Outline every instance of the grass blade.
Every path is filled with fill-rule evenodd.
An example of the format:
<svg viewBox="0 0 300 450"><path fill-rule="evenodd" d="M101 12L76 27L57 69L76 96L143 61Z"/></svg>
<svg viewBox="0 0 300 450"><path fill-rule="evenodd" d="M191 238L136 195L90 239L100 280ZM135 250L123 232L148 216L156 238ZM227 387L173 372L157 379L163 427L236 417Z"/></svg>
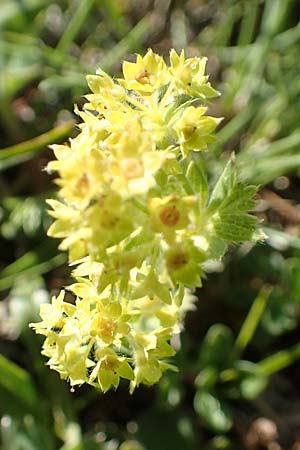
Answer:
<svg viewBox="0 0 300 450"><path fill-rule="evenodd" d="M86 20L93 6L94 6L95 0L85 0L80 2L79 1L79 6L69 23L56 48L61 52L66 53L78 34L82 26Z"/></svg>
<svg viewBox="0 0 300 450"><path fill-rule="evenodd" d="M47 146L61 140L70 134L76 122L72 120L62 124L45 133L44 133L39 136L24 142L15 145L7 148L0 149L0 170L1 168L1 162L4 160L28 153L33 152L39 151L43 149Z"/></svg>
<svg viewBox="0 0 300 450"><path fill-rule="evenodd" d="M259 363L259 365L263 370L266 375L270 375L284 369L289 366L293 363L300 358L300 344L296 344L288 349L280 351L266 358Z"/></svg>
<svg viewBox="0 0 300 450"><path fill-rule="evenodd" d="M236 352L241 355L253 337L261 318L272 290L272 287L268 286L264 286L259 293L255 299L247 316L242 326L239 334L236 340L235 345Z"/></svg>
<svg viewBox="0 0 300 450"><path fill-rule="evenodd" d="M23 369L16 364L10 361L0 354L0 387L11 394L12 394L15 399L16 397L31 408L37 407L38 399L31 376ZM1 390L0 392L0 398L1 396Z"/></svg>

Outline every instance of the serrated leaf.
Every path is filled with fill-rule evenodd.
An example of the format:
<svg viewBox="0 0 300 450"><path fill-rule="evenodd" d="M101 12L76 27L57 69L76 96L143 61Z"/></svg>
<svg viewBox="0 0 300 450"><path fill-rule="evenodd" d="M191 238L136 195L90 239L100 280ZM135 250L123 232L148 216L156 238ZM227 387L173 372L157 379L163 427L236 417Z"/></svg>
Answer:
<svg viewBox="0 0 300 450"><path fill-rule="evenodd" d="M213 190L210 198L209 207L211 211L214 211L228 196L231 192L233 187L236 183L236 173L234 169L235 160L233 155L226 165L223 172L217 182Z"/></svg>
<svg viewBox="0 0 300 450"><path fill-rule="evenodd" d="M242 183L238 182L233 186L229 196L225 197L224 201L222 202L221 209L229 209L233 211L238 210L243 211L247 211L251 209L255 206L255 202L253 198L257 191L257 187L252 185L246 185Z"/></svg>
<svg viewBox="0 0 300 450"><path fill-rule="evenodd" d="M252 240L254 234L256 230L257 218L253 216L243 213L219 213L213 220L215 232L216 232L217 236L225 240L233 242L239 242L248 241Z"/></svg>
<svg viewBox="0 0 300 450"><path fill-rule="evenodd" d="M238 182L234 165L234 161L231 157L212 194L209 205L209 211L213 214L212 219L216 235L223 240L233 242L239 242L257 240L260 236L256 233L257 222L257 218L247 213L254 208L255 204L253 197L257 191L257 187L248 185Z"/></svg>

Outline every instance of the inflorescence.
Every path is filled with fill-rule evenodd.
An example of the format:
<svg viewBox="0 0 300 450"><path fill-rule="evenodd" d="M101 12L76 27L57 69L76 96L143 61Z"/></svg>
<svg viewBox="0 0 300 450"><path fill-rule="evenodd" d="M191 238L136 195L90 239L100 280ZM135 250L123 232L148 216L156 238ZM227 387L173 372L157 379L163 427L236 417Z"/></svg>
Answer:
<svg viewBox="0 0 300 450"><path fill-rule="evenodd" d="M121 378L129 379L131 392L140 384L152 385L158 381L166 369L175 369L169 361L175 352L171 344L172 337L180 332L184 312L193 299L191 289L201 286L205 264L208 260L218 260L223 256L230 242L254 241L260 238L255 217L246 213L255 205L252 199L256 189L238 182L233 161L229 163L210 193L200 153L215 139L212 135L220 120L206 114L208 99L218 96L218 92L212 88L205 73L206 58L188 58L171 50L169 67L163 58L149 50L144 57L138 55L135 63L123 62L123 78L113 79L99 68L96 75L88 75L87 80L92 93L85 96L87 101L80 112L76 107L76 113L82 118L79 135L68 144L52 146L57 160L50 162L48 169L58 172L59 200L48 200L54 220L48 235L62 239L60 249L68 251L75 283L66 288L76 296L75 304L64 301L64 290L49 304L42 305L40 314L43 321L32 325L36 332L46 337L42 353L49 358L48 364L73 386L87 383L105 392L112 387L117 388Z"/></svg>

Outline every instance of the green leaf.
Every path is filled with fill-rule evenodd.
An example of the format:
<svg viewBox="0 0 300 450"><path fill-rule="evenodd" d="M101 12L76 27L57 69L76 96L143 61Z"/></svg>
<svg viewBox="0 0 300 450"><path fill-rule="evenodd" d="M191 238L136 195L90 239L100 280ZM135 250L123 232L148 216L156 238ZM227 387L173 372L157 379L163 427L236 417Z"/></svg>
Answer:
<svg viewBox="0 0 300 450"><path fill-rule="evenodd" d="M210 197L209 207L212 212L228 197L228 193L231 192L233 187L236 183L236 173L234 169L235 161L234 155L232 155L230 159L226 165L223 172L219 178L214 188Z"/></svg>
<svg viewBox="0 0 300 450"><path fill-rule="evenodd" d="M257 218L253 216L246 214L229 214L231 213L224 214L220 213L214 220L214 229L218 237L227 241L240 243L238 242L251 241L255 235L257 222Z"/></svg>
<svg viewBox="0 0 300 450"><path fill-rule="evenodd" d="M257 191L257 187L252 185L247 185L240 183L236 181L235 183L228 192L229 195L225 196L222 203L221 208L222 210L243 211L247 211L251 209L255 206L255 202L253 198Z"/></svg>
<svg viewBox="0 0 300 450"><path fill-rule="evenodd" d="M55 250L49 245L43 245L45 246L27 253L5 268L0 274L0 291L5 290L13 286L16 282L17 278L22 277L23 279L32 277L36 277L53 269L65 263L66 261L66 255L62 253L57 255Z"/></svg>
<svg viewBox="0 0 300 450"><path fill-rule="evenodd" d="M213 215L212 220L216 234L221 239L232 242L240 242L260 239L261 237L257 230L257 218L247 213L256 205L252 198L258 189L254 186L249 186L242 183L238 182L234 165L234 160L232 157L226 166L213 191L210 199L209 210Z"/></svg>
<svg viewBox="0 0 300 450"><path fill-rule="evenodd" d="M38 403L38 399L36 391L32 380L30 374L16 364L10 361L2 355L0 353L0 398L1 400L2 394L1 390L5 393L9 393L13 398L25 405L31 409L37 408ZM0 400L0 404L3 402Z"/></svg>
<svg viewBox="0 0 300 450"><path fill-rule="evenodd" d="M194 398L194 407L195 411L199 414L209 428L216 432L221 433L229 431L231 428L233 423L232 414L227 404L221 400L214 394L205 390L198 390Z"/></svg>
<svg viewBox="0 0 300 450"><path fill-rule="evenodd" d="M71 19L64 32L57 46L58 50L64 53L66 53L71 45L74 41L81 28L88 18L94 5L95 0L87 0L78 3L78 7L72 15Z"/></svg>
<svg viewBox="0 0 300 450"><path fill-rule="evenodd" d="M285 262L283 269L283 280L285 284L290 290L292 299L296 301L299 305L300 300L299 296L300 288L300 260L296 256L292 258L288 258Z"/></svg>
<svg viewBox="0 0 300 450"><path fill-rule="evenodd" d="M257 191L257 187L239 182L237 178L234 158L233 155L228 162L223 172L218 180L212 193L210 199L209 207L212 212L217 209L225 212L234 212L247 211L255 206L255 202L252 198Z"/></svg>
<svg viewBox="0 0 300 450"><path fill-rule="evenodd" d="M262 369L259 365L251 362L243 360L240 360L235 363L234 367L238 372L239 382L238 380L239 387L240 396L246 400L252 400L256 398L266 387L268 382L268 378Z"/></svg>
<svg viewBox="0 0 300 450"><path fill-rule="evenodd" d="M242 326L238 336L236 340L235 345L236 354L240 355L251 341L258 326L270 295L272 291L272 287L268 285L263 286L254 300L250 310Z"/></svg>
<svg viewBox="0 0 300 450"><path fill-rule="evenodd" d="M300 358L300 344L297 344L287 349L282 350L266 358L258 363L263 370L266 375L270 375L284 369L293 363Z"/></svg>
<svg viewBox="0 0 300 450"><path fill-rule="evenodd" d="M208 185L204 170L201 168L200 163L196 163L195 161L190 161L190 162L187 168L186 175L187 180L190 185L193 192L199 196L200 204L200 208L204 208L206 204L208 196Z"/></svg>
<svg viewBox="0 0 300 450"><path fill-rule="evenodd" d="M292 330L298 326L299 320L299 305L288 296L286 290L279 286L275 286L273 291L267 308L263 316L262 320L262 324L264 328L270 335L275 336L279 336L284 333ZM290 283L289 287L292 291L293 285L294 284ZM299 290L298 292L298 299L299 297Z"/></svg>
<svg viewBox="0 0 300 450"><path fill-rule="evenodd" d="M209 390L215 387L216 384L219 378L219 372L216 368L211 366L208 366L203 368L198 375L195 380L195 385L197 388L201 388Z"/></svg>
<svg viewBox="0 0 300 450"><path fill-rule="evenodd" d="M203 368L209 366L213 366L219 368L223 368L230 364L230 355L232 354L233 344L234 341L232 332L228 326L221 324L215 324L210 327L205 337L201 347L199 358L199 363Z"/></svg>

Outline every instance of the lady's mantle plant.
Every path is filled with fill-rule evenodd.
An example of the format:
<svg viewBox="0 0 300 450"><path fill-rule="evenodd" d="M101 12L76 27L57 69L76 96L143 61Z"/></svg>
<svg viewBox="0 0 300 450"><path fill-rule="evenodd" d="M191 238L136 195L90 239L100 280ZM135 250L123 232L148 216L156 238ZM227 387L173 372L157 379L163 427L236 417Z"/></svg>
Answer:
<svg viewBox="0 0 300 450"><path fill-rule="evenodd" d="M67 288L77 297L75 305L65 301L63 290L52 302L41 307L42 322L32 325L36 331L46 337L42 353L49 358L49 365L73 386L88 383L105 391L112 387L117 388L121 378L129 379L131 392L141 383L152 385L158 381L164 371L174 367L167 361L175 353L170 343L172 336L179 333L189 289L201 286L204 262L222 258L230 242L239 242L259 239L255 217L246 212L253 207L254 187L238 183L232 159L210 194L199 152L207 149L207 145L214 140L212 134L220 120L207 115L207 99L217 96L218 92L212 88L205 73L206 58L185 58L183 51L179 56L173 49L170 54L170 66L158 55L149 50L144 57L138 55L135 63L123 62L123 78L115 80L99 69L96 76L91 75L86 78L93 94L86 95L87 102L81 111L75 110L83 121L80 127L80 134L67 145L54 145L53 149L57 160L49 163L49 169L58 172L59 200L48 200L54 220L48 235L63 239L60 248L68 251L71 265L76 265L73 275L76 282Z"/></svg>

